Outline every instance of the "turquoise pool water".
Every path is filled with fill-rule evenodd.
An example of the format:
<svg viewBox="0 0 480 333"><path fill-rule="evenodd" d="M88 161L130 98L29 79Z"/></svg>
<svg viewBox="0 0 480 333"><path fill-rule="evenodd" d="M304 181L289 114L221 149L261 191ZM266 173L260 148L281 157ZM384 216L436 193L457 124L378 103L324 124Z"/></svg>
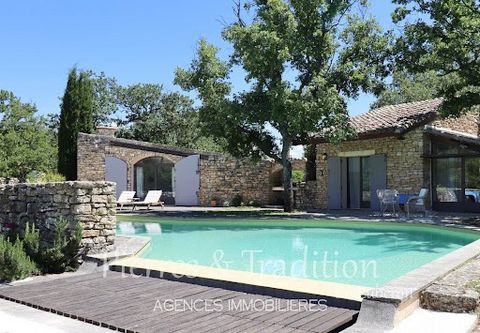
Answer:
<svg viewBox="0 0 480 333"><path fill-rule="evenodd" d="M139 256L144 258L261 273L373 287L379 286L429 262L480 238L478 233L466 231L421 225L405 225L389 223L290 220L286 221L235 219L176 219L129 217L119 217L118 234L132 234L152 237L151 246Z"/></svg>

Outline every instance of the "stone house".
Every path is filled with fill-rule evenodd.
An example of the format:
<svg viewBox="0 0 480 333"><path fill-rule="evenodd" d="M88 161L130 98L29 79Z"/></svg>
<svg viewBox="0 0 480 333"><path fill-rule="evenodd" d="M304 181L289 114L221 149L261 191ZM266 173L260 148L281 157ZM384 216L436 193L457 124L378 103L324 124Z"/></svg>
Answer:
<svg viewBox="0 0 480 333"><path fill-rule="evenodd" d="M350 122L357 133L356 138L337 145L331 144L319 136L312 141L316 146L316 181L308 183L302 195L309 197L305 206L326 209L350 209L365 208L378 209L379 205L376 190L385 188L396 189L402 194L418 194L421 188L429 188L430 204L434 210L461 211L480 211L480 145L478 116L472 113L456 118L441 118L437 111L441 103L441 99L430 100L382 107L351 118Z"/></svg>

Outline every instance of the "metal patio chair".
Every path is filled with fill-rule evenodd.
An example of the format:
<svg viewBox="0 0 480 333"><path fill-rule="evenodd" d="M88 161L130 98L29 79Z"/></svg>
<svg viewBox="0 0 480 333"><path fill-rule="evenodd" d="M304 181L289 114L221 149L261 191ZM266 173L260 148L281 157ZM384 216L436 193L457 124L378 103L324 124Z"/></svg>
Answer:
<svg viewBox="0 0 480 333"><path fill-rule="evenodd" d="M377 196L380 202L381 213L382 217L388 209L391 209L393 215L397 215L400 210L399 205L399 195L397 190L387 189L380 189L378 190L377 191Z"/></svg>

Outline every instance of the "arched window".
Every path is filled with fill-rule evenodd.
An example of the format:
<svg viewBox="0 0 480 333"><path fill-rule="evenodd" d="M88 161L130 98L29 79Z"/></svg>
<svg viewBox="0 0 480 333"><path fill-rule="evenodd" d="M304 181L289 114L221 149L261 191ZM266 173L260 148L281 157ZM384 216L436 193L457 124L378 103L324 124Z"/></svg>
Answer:
<svg viewBox="0 0 480 333"><path fill-rule="evenodd" d="M165 192L172 192L172 170L174 166L174 162L162 157L153 157L151 158L147 158L140 161L134 166L134 186L137 196L141 198L145 197L145 196L149 190L161 190Z"/></svg>

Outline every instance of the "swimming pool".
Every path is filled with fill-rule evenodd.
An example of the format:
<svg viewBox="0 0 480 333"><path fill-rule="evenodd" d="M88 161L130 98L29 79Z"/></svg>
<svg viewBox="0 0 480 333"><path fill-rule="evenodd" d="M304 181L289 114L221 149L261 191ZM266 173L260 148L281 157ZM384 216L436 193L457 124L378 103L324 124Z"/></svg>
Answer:
<svg viewBox="0 0 480 333"><path fill-rule="evenodd" d="M151 245L138 255L142 258L233 270L369 287L378 287L442 256L466 245L480 238L479 233L456 229L414 224L400 224L394 223L309 220L259 220L214 218L176 219L144 217L120 216L117 229L119 235L135 235L151 237Z"/></svg>

